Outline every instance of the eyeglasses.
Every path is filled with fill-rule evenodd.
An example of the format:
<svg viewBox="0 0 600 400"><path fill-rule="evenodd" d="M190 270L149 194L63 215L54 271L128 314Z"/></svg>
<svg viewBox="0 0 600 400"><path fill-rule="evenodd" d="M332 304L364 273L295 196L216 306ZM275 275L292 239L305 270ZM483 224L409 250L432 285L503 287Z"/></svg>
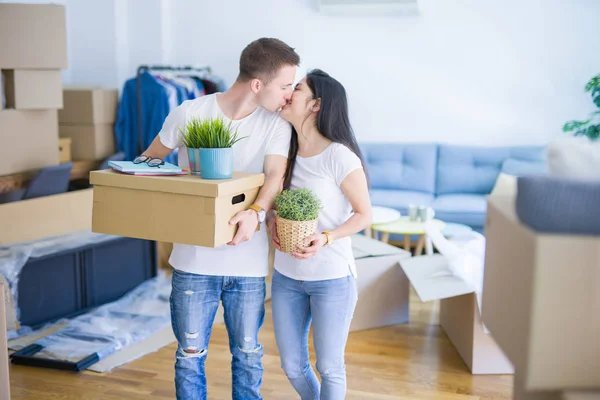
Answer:
<svg viewBox="0 0 600 400"><path fill-rule="evenodd" d="M136 157L133 161L134 164L138 164L145 163L150 167L155 167L159 168L160 165L164 165L164 161L162 159L158 158L153 158L145 155L141 155L141 156Z"/></svg>

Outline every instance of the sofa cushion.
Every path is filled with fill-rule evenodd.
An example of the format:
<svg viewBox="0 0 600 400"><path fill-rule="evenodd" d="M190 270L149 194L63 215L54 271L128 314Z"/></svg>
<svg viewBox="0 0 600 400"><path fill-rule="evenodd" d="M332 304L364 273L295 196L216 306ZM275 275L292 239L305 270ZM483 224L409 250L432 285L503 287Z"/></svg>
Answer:
<svg viewBox="0 0 600 400"><path fill-rule="evenodd" d="M433 143L429 144L372 143L362 143L360 146L366 163L372 189L389 189L419 191L433 194L435 189L435 182L437 151L437 145Z"/></svg>
<svg viewBox="0 0 600 400"><path fill-rule="evenodd" d="M423 205L430 206L433 200L433 195L421 192L401 190L393 190L371 189L371 199L372 205L392 208L397 210L406 215L408 209L408 205L413 204L418 206Z"/></svg>
<svg viewBox="0 0 600 400"><path fill-rule="evenodd" d="M516 212L520 220L535 231L555 234L590 235L600 235L600 209L598 205L600 201L600 182L596 182L569 178L545 176L526 176L518 179L518 191L516 201Z"/></svg>
<svg viewBox="0 0 600 400"><path fill-rule="evenodd" d="M487 206L485 195L463 194L456 194L454 195L442 195L435 198L431 204L432 207L435 211L435 218L447 222L459 223L475 227L483 227L484 225Z"/></svg>
<svg viewBox="0 0 600 400"><path fill-rule="evenodd" d="M495 147L447 145L440 145L438 155L436 190L436 195L449 194L478 194L482 195L489 194L493 188L498 176L506 159L513 159L519 161L537 162L543 163L545 159L545 149L541 146Z"/></svg>
<svg viewBox="0 0 600 400"><path fill-rule="evenodd" d="M513 158L508 158L503 162L501 171L506 174L519 177L519 176L532 175L543 175L547 174L548 170L546 163L543 161L537 161L521 160Z"/></svg>

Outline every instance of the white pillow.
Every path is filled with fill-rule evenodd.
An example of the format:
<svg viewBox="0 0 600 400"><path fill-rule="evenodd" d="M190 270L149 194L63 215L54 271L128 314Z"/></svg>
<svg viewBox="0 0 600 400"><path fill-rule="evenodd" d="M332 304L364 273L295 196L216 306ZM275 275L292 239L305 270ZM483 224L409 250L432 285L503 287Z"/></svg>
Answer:
<svg viewBox="0 0 600 400"><path fill-rule="evenodd" d="M552 176L575 179L600 181L600 141L594 142L584 137L570 137L552 141L548 146L547 153L547 158L549 174Z"/></svg>
<svg viewBox="0 0 600 400"><path fill-rule="evenodd" d="M498 177L490 196L508 196L515 197L517 193L517 178L518 177L501 172Z"/></svg>

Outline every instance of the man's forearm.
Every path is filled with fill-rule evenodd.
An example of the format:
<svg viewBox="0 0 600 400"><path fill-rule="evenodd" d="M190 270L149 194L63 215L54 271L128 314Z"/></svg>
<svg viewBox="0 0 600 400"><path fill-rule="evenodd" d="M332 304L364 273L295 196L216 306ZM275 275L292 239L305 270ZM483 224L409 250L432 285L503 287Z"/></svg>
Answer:
<svg viewBox="0 0 600 400"><path fill-rule="evenodd" d="M172 149L169 148L163 145L161 141L159 136L157 135L151 144L142 154L154 158L159 158L163 159L171 153Z"/></svg>
<svg viewBox="0 0 600 400"><path fill-rule="evenodd" d="M260 190L255 203L267 211L271 210L273 207L273 203L275 198L281 191L283 187L283 179L279 177L267 177L261 189Z"/></svg>

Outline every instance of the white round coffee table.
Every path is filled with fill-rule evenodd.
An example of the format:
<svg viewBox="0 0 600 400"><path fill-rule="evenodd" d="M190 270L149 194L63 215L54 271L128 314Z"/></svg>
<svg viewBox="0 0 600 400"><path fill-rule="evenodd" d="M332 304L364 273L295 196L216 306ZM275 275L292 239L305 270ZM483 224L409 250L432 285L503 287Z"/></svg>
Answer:
<svg viewBox="0 0 600 400"><path fill-rule="evenodd" d="M401 213L394 209L386 207L376 206L372 206L372 225L384 224L396 221L401 218ZM370 227L365 230L365 235L368 237L373 237L373 233L371 227Z"/></svg>
<svg viewBox="0 0 600 400"><path fill-rule="evenodd" d="M419 238L415 252L415 255L421 255L424 247L428 255L433 254L433 248L426 236L425 227L425 223L420 221L412 221L407 217L403 217L395 221L389 223L377 224L372 226L373 231L382 233L382 241L386 243L388 242L390 234L400 234L404 236L404 246L405 250L410 251L411 246L410 239L410 235L418 235ZM446 226L445 222L434 218L431 222L436 225L437 228L441 230Z"/></svg>

